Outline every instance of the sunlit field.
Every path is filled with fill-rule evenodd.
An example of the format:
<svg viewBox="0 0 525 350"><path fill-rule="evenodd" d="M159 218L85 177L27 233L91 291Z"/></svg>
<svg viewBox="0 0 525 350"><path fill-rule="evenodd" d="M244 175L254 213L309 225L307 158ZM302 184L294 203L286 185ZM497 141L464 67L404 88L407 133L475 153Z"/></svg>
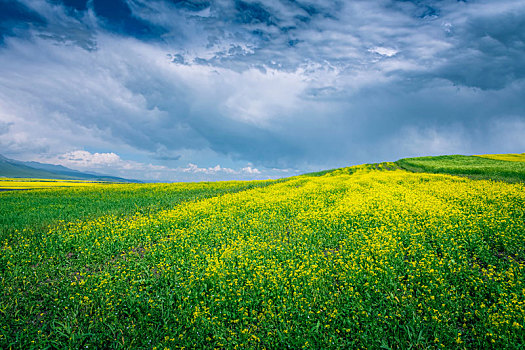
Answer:
<svg viewBox="0 0 525 350"><path fill-rule="evenodd" d="M87 181L73 180L33 179L5 178L0 177L0 190L20 190L42 188L70 187L78 187L93 186L101 183Z"/></svg>
<svg viewBox="0 0 525 350"><path fill-rule="evenodd" d="M479 157L487 158L492 159L508 161L512 161L525 162L525 153L520 153L522 154L497 154L483 155L479 155Z"/></svg>
<svg viewBox="0 0 525 350"><path fill-rule="evenodd" d="M0 348L111 348L120 349L243 348L294 349L383 348L387 349L482 348L522 349L525 338L525 184L407 171L390 162L372 166L365 165L286 179L280 181L144 185L134 184L102 185L86 188L65 188L0 193L1 231Z"/></svg>

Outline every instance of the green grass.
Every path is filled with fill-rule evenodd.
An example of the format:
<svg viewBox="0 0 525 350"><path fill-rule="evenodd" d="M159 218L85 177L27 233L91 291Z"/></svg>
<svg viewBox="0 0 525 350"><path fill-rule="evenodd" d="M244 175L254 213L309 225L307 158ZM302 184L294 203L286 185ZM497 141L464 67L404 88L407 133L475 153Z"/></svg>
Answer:
<svg viewBox="0 0 525 350"><path fill-rule="evenodd" d="M511 182L525 182L525 162L514 162L502 160L484 158L476 156L454 155L448 155L446 156L409 158L402 159L395 162L398 166L406 170L416 172L421 172L438 173L465 176L475 179L488 179Z"/></svg>

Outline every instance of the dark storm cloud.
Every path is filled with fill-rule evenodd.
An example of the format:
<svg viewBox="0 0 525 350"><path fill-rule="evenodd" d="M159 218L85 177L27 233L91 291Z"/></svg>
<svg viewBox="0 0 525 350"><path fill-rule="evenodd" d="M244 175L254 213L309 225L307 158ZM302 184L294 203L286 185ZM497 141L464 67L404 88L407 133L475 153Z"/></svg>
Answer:
<svg viewBox="0 0 525 350"><path fill-rule="evenodd" d="M480 16L473 16L467 20L465 24L455 30L454 37L458 42L453 49L444 53L442 57L448 61L441 69L437 70L436 74L450 80L455 84L486 89L500 89L516 80L525 78L525 6L520 8L506 11L495 14L484 14Z"/></svg>
<svg viewBox="0 0 525 350"><path fill-rule="evenodd" d="M8 123L2 122L0 120L0 135L6 134L9 130L12 123Z"/></svg>
<svg viewBox="0 0 525 350"><path fill-rule="evenodd" d="M178 7L180 8L184 8L193 11L200 11L205 9L211 6L211 1L205 0L170 0L169 2L174 4Z"/></svg>
<svg viewBox="0 0 525 350"><path fill-rule="evenodd" d="M423 19L428 18L435 18L439 16L441 12L439 6L442 1L428 0L414 0L416 1L408 0L393 0L391 6L398 9L406 12L415 17Z"/></svg>
<svg viewBox="0 0 525 350"><path fill-rule="evenodd" d="M104 0L93 0L92 3L93 9L96 14L108 29L119 33L140 38L155 38L165 33L163 29L145 21L143 21L133 15L127 1L123 0L114 0L110 1Z"/></svg>
<svg viewBox="0 0 525 350"><path fill-rule="evenodd" d="M257 167L305 170L392 159L418 154L519 152L525 146L520 131L525 130L525 10L523 1L387 0L368 1L252 0L118 0L114 1L40 0L0 1L0 8L10 7L0 17L4 45L0 52L0 121L7 126L0 145L11 152L40 149L51 155L80 149L103 150L98 153L77 153L85 157L117 159L111 152L119 152L137 160L180 166L185 175L234 176L244 167L246 175L262 176ZM111 164L147 169L118 160Z"/></svg>
<svg viewBox="0 0 525 350"><path fill-rule="evenodd" d="M87 10L88 6L88 0L51 0L51 3L60 4L64 5L68 10L84 11Z"/></svg>
<svg viewBox="0 0 525 350"><path fill-rule="evenodd" d="M15 35L17 30L26 29L32 26L39 27L45 25L46 23L45 19L36 12L15 0L0 0L0 43L3 42L4 37L10 35Z"/></svg>

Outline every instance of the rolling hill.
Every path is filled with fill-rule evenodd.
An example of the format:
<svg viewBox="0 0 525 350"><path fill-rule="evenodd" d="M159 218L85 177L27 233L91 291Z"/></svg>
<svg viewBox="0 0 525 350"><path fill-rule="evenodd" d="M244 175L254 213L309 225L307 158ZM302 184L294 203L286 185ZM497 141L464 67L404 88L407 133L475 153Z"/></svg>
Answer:
<svg viewBox="0 0 525 350"><path fill-rule="evenodd" d="M59 187L33 191L7 191L0 194L0 325L0 348L38 349L51 348L173 349L177 348L272 349L522 349L525 342L525 203L524 162L499 159L522 159L501 154L488 157L455 155L404 159L400 161L358 165L276 180L154 184L92 183L85 187Z"/></svg>

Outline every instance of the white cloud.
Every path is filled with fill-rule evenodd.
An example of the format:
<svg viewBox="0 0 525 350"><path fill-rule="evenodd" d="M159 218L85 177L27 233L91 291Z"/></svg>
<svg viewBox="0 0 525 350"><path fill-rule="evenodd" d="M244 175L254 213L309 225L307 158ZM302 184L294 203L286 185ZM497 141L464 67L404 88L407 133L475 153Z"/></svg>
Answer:
<svg viewBox="0 0 525 350"><path fill-rule="evenodd" d="M391 57L397 54L399 52L396 50L391 48L383 47L375 47L368 50L371 52L373 52L383 56L390 57Z"/></svg>
<svg viewBox="0 0 525 350"><path fill-rule="evenodd" d="M62 165L72 169L89 172L94 171L110 175L148 180L167 181L200 181L241 179L248 180L254 179L275 178L280 177L283 172L283 169L269 169L262 171L249 165L238 170L218 165L211 167L200 167L190 162L186 167L177 167L171 168L166 166L162 166L122 159L119 155L113 152L106 153L90 152L83 150L77 150L62 154L52 158L42 158L36 160L46 163ZM290 172L287 168L285 173Z"/></svg>
<svg viewBox="0 0 525 350"><path fill-rule="evenodd" d="M143 163L135 161L124 160L118 155L112 152L108 153L93 153L82 150L77 150L58 155L53 158L48 158L42 159L42 161L65 166L73 169L85 171L104 171L124 173L127 171L143 171L147 172L158 171L169 171L170 169L164 166Z"/></svg>
<svg viewBox="0 0 525 350"><path fill-rule="evenodd" d="M183 172L192 173L216 174L220 173L231 174L238 174L238 172L230 168L226 168L222 167L219 165L212 167L205 168L201 168L196 165L192 163L189 163L187 167L187 168L182 169Z"/></svg>
<svg viewBox="0 0 525 350"><path fill-rule="evenodd" d="M261 173L257 168L253 168L249 166L242 168L241 171L248 174L261 174Z"/></svg>
<svg viewBox="0 0 525 350"><path fill-rule="evenodd" d="M117 154L113 153L92 153L85 151L72 151L59 156L57 158L64 162L75 166L82 167L90 167L113 166L118 165L123 162Z"/></svg>

